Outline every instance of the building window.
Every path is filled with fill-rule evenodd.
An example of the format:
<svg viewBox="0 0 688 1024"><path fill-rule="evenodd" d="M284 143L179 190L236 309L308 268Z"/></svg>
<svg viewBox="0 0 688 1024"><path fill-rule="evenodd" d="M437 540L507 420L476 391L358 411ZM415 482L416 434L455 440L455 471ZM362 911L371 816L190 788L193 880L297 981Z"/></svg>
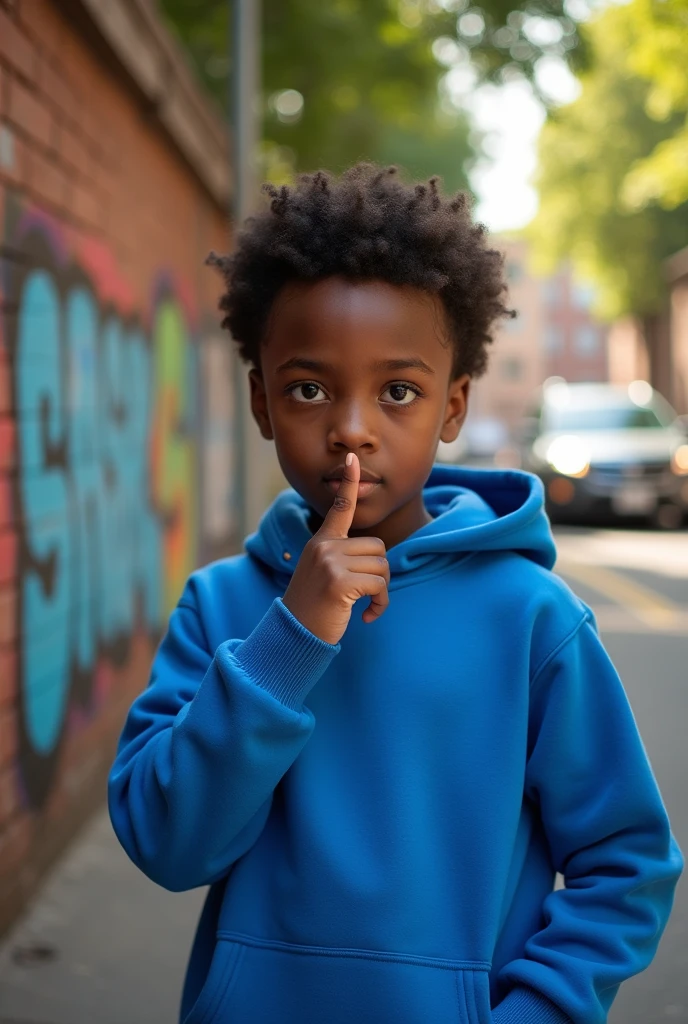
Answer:
<svg viewBox="0 0 688 1024"><path fill-rule="evenodd" d="M577 309L584 310L589 310L594 302L595 296L595 287L588 283L574 282L572 285L572 303Z"/></svg>
<svg viewBox="0 0 688 1024"><path fill-rule="evenodd" d="M590 356L594 354L598 351L599 343L599 334L598 329L590 325L584 325L576 328L574 339L577 352L582 355Z"/></svg>
<svg viewBox="0 0 688 1024"><path fill-rule="evenodd" d="M522 374L522 364L520 360L515 358L505 358L501 363L501 374L504 379L513 381L521 378Z"/></svg>
<svg viewBox="0 0 688 1024"><path fill-rule="evenodd" d="M544 335L545 349L547 353L551 355L561 353L564 349L564 332L561 326L554 324L549 324L545 329Z"/></svg>

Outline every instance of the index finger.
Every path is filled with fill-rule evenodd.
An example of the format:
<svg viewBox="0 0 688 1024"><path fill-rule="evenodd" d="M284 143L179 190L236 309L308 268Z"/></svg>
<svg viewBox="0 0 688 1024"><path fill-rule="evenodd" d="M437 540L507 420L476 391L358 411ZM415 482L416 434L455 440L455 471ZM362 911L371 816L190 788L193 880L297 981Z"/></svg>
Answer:
<svg viewBox="0 0 688 1024"><path fill-rule="evenodd" d="M360 463L356 455L350 452L346 458L343 478L332 505L324 519L319 531L320 536L343 539L348 537L348 532L352 525L357 503L360 474Z"/></svg>

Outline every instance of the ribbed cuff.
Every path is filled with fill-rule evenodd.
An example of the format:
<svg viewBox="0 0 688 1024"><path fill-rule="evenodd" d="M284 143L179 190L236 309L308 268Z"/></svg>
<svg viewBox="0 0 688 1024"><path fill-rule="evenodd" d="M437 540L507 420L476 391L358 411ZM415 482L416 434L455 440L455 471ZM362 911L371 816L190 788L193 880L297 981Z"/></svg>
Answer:
<svg viewBox="0 0 688 1024"><path fill-rule="evenodd" d="M533 989L523 986L519 986L511 991L507 996L493 1011L492 1018L493 1024L572 1024L570 1018L554 1004Z"/></svg>
<svg viewBox="0 0 688 1024"><path fill-rule="evenodd" d="M339 644L334 646L317 637L304 627L286 607L280 598L276 598L264 616L248 637L232 649L233 656L247 676L257 685L266 690L280 702L294 710L300 711L305 697L322 675L341 648Z"/></svg>

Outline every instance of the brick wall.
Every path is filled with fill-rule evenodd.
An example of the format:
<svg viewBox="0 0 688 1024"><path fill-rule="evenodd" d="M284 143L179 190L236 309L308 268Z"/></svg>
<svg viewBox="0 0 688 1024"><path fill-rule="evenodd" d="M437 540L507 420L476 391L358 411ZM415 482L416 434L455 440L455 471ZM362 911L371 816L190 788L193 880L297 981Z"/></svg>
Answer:
<svg viewBox="0 0 688 1024"><path fill-rule="evenodd" d="M593 311L594 291L574 280L570 265L563 265L557 273L543 282L545 369L546 376L560 376L570 382L603 382L609 379L607 326L597 319Z"/></svg>
<svg viewBox="0 0 688 1024"><path fill-rule="evenodd" d="M228 246L222 203L192 166L102 39L80 5L39 0L0 0L0 930L12 920L44 871L104 793L104 780L127 706L146 681L151 654L188 572L200 561L232 548L232 387L230 354L217 332L217 278L202 264L208 249Z"/></svg>
<svg viewBox="0 0 688 1024"><path fill-rule="evenodd" d="M528 270L528 247L524 241L509 239L496 239L496 245L505 255L510 304L518 311L518 318L502 322L493 348L490 352L488 374L473 385L470 415L475 419L494 418L501 420L510 431L517 430L521 419L532 402L533 394L544 378L543 366L544 362L542 335L543 311L541 297L540 280Z"/></svg>

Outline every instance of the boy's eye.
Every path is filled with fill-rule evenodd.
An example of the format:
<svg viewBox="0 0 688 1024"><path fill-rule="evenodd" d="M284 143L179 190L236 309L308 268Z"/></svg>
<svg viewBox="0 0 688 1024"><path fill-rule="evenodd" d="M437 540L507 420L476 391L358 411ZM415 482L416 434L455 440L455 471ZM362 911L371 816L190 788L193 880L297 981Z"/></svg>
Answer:
<svg viewBox="0 0 688 1024"><path fill-rule="evenodd" d="M404 405L410 405L419 397L420 393L416 388L408 384L398 383L389 386L383 394L391 394L391 404Z"/></svg>
<svg viewBox="0 0 688 1024"><path fill-rule="evenodd" d="M286 388L287 393L296 401L305 404L318 404L327 398L323 388L315 382L306 381L293 384ZM419 389L412 385L404 383L396 383L389 386L383 393L383 399L386 403L407 406L413 403L420 395ZM384 399L384 395L389 395L390 399Z"/></svg>
<svg viewBox="0 0 688 1024"><path fill-rule="evenodd" d="M309 403L313 404L319 392L324 396L323 390L320 386L313 382L303 382L290 386L287 390L295 400L304 403ZM318 399L320 402L322 399Z"/></svg>

